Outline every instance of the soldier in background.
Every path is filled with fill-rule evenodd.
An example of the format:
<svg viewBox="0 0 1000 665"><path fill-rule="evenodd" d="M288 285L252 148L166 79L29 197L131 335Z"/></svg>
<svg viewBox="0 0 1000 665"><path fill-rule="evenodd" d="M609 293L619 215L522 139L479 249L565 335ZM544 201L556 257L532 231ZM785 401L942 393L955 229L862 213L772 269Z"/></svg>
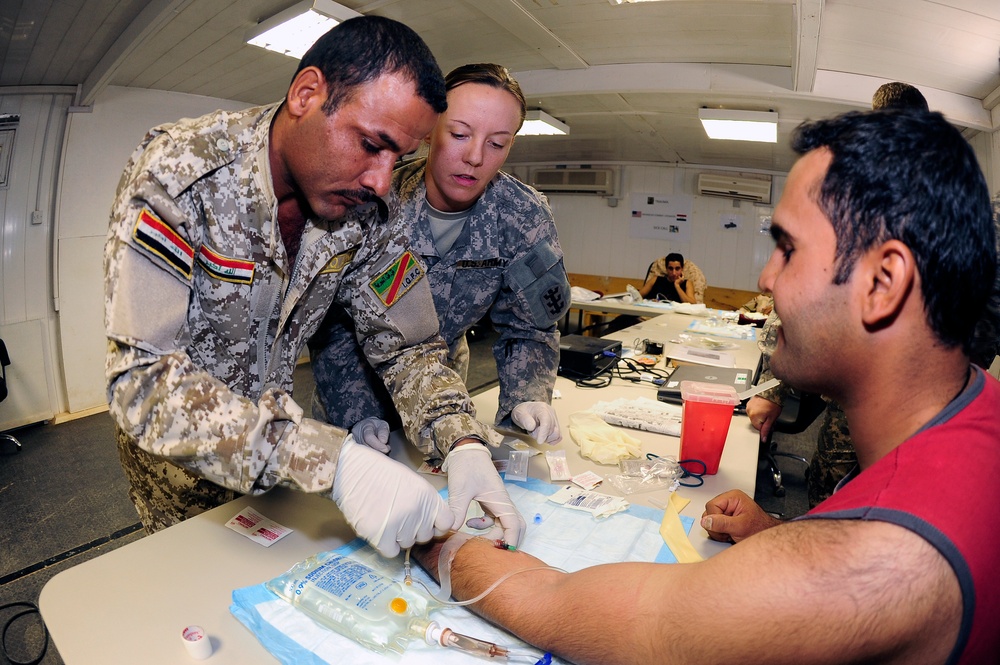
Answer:
<svg viewBox="0 0 1000 665"><path fill-rule="evenodd" d="M495 436L477 420L461 378L444 364L447 349L440 338L428 281L412 253L387 224L384 202L396 159L416 149L447 105L443 77L430 51L416 33L398 22L376 16L342 22L306 52L282 102L235 112L221 112L152 129L126 166L114 203L105 254L108 399L131 496L147 531L159 530L245 493L257 494L279 485L332 497L354 529L386 556L455 526L452 512L431 485L409 468L354 442L346 431L306 417L291 396L294 368L303 346L334 302L352 315L365 356L391 388L397 409L406 414L410 439L445 452ZM494 468L465 463L448 475L451 491L500 516L508 542L517 543L524 528Z"/></svg>
<svg viewBox="0 0 1000 665"><path fill-rule="evenodd" d="M493 348L501 386L496 423L505 427L520 426L540 442L557 443L561 438L559 424L550 403L559 359L557 323L570 304L569 286L554 222L547 201L539 192L500 171L526 115L525 98L516 80L499 64L473 64L460 67L447 74L448 107L429 136L429 154L396 169L392 189L399 201L399 214L392 221L396 234L409 235L411 246L426 266L442 335L449 346L449 364L465 378L470 354L465 333L486 316L500 335ZM390 428L399 424L391 399L357 345L355 326L343 310L334 307L317 337L310 341L312 365L317 383L313 414L341 427L354 427L355 437L385 452Z"/></svg>

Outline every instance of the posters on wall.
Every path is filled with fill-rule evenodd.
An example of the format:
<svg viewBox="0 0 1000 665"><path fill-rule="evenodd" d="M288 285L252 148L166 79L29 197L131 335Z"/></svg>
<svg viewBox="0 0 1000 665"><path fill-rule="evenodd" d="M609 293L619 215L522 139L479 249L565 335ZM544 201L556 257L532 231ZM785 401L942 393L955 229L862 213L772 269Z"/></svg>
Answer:
<svg viewBox="0 0 1000 665"><path fill-rule="evenodd" d="M693 196L681 194L670 195L646 193L632 193L631 204L630 236L634 238L664 240L674 243L689 243L691 239L691 217L693 205Z"/></svg>

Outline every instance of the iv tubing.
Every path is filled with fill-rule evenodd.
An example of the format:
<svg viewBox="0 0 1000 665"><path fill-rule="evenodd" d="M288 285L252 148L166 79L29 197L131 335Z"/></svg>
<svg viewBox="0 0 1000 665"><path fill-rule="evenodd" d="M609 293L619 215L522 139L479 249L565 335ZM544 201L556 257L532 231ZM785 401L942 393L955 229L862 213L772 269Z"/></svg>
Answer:
<svg viewBox="0 0 1000 665"><path fill-rule="evenodd" d="M501 577L480 594L472 599L461 601L450 601L451 591L451 582L450 578L451 564L457 549L472 537L459 531L446 541L439 554L439 563L440 591L443 598L436 596L432 590L420 580L415 580L435 600L447 606L459 607L473 604L481 600L491 593L501 584L511 577L519 573L543 570L551 570L563 573L568 572L555 566L538 566L511 571ZM404 560L404 581L409 579L409 565L410 549L406 549Z"/></svg>
<svg viewBox="0 0 1000 665"><path fill-rule="evenodd" d="M419 580L416 580L437 601L447 605L457 607L471 605L481 600L491 593L502 583L517 574L532 571L551 570L566 574L568 571L552 566L545 565L515 570L509 572L497 580L479 595L471 599L463 601L458 601L444 600L437 598L429 588Z"/></svg>

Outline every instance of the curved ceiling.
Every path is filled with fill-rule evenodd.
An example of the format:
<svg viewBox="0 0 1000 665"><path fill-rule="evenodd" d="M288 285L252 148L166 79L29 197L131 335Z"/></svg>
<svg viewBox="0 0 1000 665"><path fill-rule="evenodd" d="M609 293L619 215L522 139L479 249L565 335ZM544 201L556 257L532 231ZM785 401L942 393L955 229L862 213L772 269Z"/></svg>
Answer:
<svg viewBox="0 0 1000 665"><path fill-rule="evenodd" d="M516 73L532 108L540 108L571 125L568 137L520 137L512 150L511 162L647 161L786 171L794 158L786 146L792 129L803 120L870 106L871 94L883 82L900 79L919 87L933 108L943 112L968 135L1000 128L1000 2L989 0L676 0L618 4L613 0L346 0L340 3L362 13L391 17L411 26L427 41L444 71L468 62L498 61ZM91 105L105 86L133 86L225 98L256 104L280 99L297 64L291 59L244 44L244 35L259 22L294 3L283 0L4 0L0 9L0 93L22 91L27 86L75 86L78 105ZM701 106L778 111L778 145L707 140L696 116Z"/></svg>

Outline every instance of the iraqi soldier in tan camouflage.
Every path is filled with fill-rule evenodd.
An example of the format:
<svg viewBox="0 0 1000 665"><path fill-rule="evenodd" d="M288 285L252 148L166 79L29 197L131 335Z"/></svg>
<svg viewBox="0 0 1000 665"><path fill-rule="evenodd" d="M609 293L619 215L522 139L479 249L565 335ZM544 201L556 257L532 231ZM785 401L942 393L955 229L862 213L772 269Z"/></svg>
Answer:
<svg viewBox="0 0 1000 665"><path fill-rule="evenodd" d="M238 112L221 112L154 128L131 157L118 187L105 254L108 398L131 495L147 531L159 530L245 493L256 494L280 485L332 497L354 529L387 556L455 527L453 512L429 483L407 467L354 442L346 431L306 417L291 396L293 370L303 346L334 302L353 316L364 353L391 389L410 439L444 454L454 446L490 440L491 430L477 421L461 378L444 364L447 349L440 337L425 269L385 223L387 212L378 197L387 194L394 161L417 148L447 104L442 75L428 48L411 29L387 18L364 17L344 22L322 37L304 56L283 102ZM506 516L510 542L517 542L522 531L497 473L465 465L448 478L453 493Z"/></svg>
<svg viewBox="0 0 1000 665"><path fill-rule="evenodd" d="M400 214L393 221L395 233L409 236L412 248L426 266L442 335L449 345L449 362L464 378L468 368L467 331L487 315L500 335L493 349L501 385L496 424L508 428L516 424L542 442L557 443L561 437L558 422L550 404L558 362L558 332L556 324L570 306L569 286L553 219L544 196L500 170L527 112L521 88L504 67L490 63L461 66L447 75L448 107L430 135L428 156L398 168L394 175L392 188L398 198ZM385 452L390 422L395 426L395 412L388 393L355 341L355 328L345 311L334 309L310 346L317 389L312 412L333 424L354 428L355 436Z"/></svg>

